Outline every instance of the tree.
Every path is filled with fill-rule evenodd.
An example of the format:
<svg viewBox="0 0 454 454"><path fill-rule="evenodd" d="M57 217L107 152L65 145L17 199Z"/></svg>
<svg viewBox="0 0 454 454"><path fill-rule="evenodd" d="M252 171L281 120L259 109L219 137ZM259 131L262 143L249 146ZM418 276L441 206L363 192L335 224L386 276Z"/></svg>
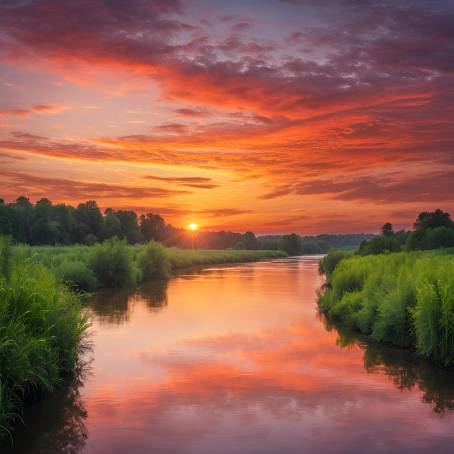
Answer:
<svg viewBox="0 0 454 454"><path fill-rule="evenodd" d="M151 240L160 241L162 242L164 240L165 232L165 227L166 225L164 220L161 216L156 214L149 213L140 217L140 230L145 239L149 241Z"/></svg>
<svg viewBox="0 0 454 454"><path fill-rule="evenodd" d="M302 252L302 243L301 238L299 235L292 233L293 234L283 236L281 242L281 249L285 251L287 254L292 255L300 255Z"/></svg>
<svg viewBox="0 0 454 454"><path fill-rule="evenodd" d="M52 231L49 224L50 220L51 202L47 199L43 198L38 201L33 209L29 240L31 244L53 244L55 240L54 235L55 231Z"/></svg>
<svg viewBox="0 0 454 454"><path fill-rule="evenodd" d="M134 211L128 210L120 210L115 213L119 220L121 225L121 230L122 238L126 238L130 244L140 243L144 241L144 237L140 231L139 226L137 220L137 215Z"/></svg>
<svg viewBox="0 0 454 454"><path fill-rule="evenodd" d="M96 201L87 201L87 202L79 204L76 210L75 214L76 220L88 226L90 233L97 237L98 239L102 239L104 236L104 220Z"/></svg>
<svg viewBox="0 0 454 454"><path fill-rule="evenodd" d="M381 229L383 237L384 236L391 236L394 234L393 227L391 223L388 222L384 224Z"/></svg>
<svg viewBox="0 0 454 454"><path fill-rule="evenodd" d="M396 252L401 250L401 246L398 240L392 235L379 235L368 241L362 243L358 252L362 255L380 254L390 252Z"/></svg>
<svg viewBox="0 0 454 454"><path fill-rule="evenodd" d="M16 199L16 203L11 206L15 209L16 214L15 219L15 226L14 228L15 232L14 237L19 241L29 243L30 241L30 231L32 220L33 210L33 206L29 199L23 196L21 196Z"/></svg>
<svg viewBox="0 0 454 454"><path fill-rule="evenodd" d="M110 208L105 210L104 216L105 232L107 238L118 237L119 239L122 235L121 223L114 210Z"/></svg>
<svg viewBox="0 0 454 454"><path fill-rule="evenodd" d="M245 249L249 250L253 250L258 248L258 242L256 237L254 233L250 231L248 231L244 233L242 240Z"/></svg>
<svg viewBox="0 0 454 454"><path fill-rule="evenodd" d="M414 227L416 231L425 230L431 228L441 227L454 228L454 224L450 217L449 213L443 211L438 209L433 212L421 212L415 222Z"/></svg>
<svg viewBox="0 0 454 454"><path fill-rule="evenodd" d="M446 227L442 226L427 230L423 242L423 249L435 249L443 247L454 247L454 229L450 229Z"/></svg>

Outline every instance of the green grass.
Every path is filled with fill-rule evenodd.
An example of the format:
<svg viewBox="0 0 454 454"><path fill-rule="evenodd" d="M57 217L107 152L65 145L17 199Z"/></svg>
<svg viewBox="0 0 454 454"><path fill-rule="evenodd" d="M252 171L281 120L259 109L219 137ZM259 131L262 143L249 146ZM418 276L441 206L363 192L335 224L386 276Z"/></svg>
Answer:
<svg viewBox="0 0 454 454"><path fill-rule="evenodd" d="M194 266L216 264L230 263L251 262L261 260L276 258L281 258L287 255L281 251L271 250L186 250L175 248L169 248L167 251L172 270L178 270Z"/></svg>
<svg viewBox="0 0 454 454"><path fill-rule="evenodd" d="M420 355L440 362L447 366L454 364L454 254L448 250L406 252L372 256L354 256L342 259L328 275L328 282L318 301L319 307L330 319L340 321L345 325L372 337L378 341L413 349Z"/></svg>
<svg viewBox="0 0 454 454"><path fill-rule="evenodd" d="M156 242L151 242L145 245L139 245L131 246L119 240L109 240L101 244L93 246L35 246L19 245L13 247L12 261L19 262L26 260L31 263L41 263L52 269L60 280L72 287L80 290L89 291L107 287L121 287L132 286L141 281L156 279L163 279L180 270L194 266L255 261L259 260L285 257L285 253L278 251L256 250L190 250L175 248L167 248Z"/></svg>
<svg viewBox="0 0 454 454"><path fill-rule="evenodd" d="M86 347L85 334L89 324L88 319L80 304L79 297L68 290L54 274L42 264L37 264L30 260L16 259L4 267L0 275L0 436L8 434L15 420L20 419L22 407L24 400L40 398L61 383L63 379L75 370L80 351ZM1 250L2 258L6 256L5 247L2 243Z"/></svg>

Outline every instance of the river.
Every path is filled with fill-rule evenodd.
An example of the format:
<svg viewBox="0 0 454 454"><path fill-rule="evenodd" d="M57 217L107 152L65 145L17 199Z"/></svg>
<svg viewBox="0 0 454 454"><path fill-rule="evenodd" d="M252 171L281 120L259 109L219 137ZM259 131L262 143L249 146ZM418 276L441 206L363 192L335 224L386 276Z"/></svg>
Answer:
<svg viewBox="0 0 454 454"><path fill-rule="evenodd" d="M119 291L99 292L88 304L93 319L91 360L79 381L57 392L44 401L30 405L25 414L26 428L18 428L13 452L18 453L193 453L410 452L453 452L454 445L454 374L402 351L368 343L328 326L316 311L316 293L323 281L317 271L319 257L300 257L231 266L213 267L179 276L167 282L149 283L134 293Z"/></svg>

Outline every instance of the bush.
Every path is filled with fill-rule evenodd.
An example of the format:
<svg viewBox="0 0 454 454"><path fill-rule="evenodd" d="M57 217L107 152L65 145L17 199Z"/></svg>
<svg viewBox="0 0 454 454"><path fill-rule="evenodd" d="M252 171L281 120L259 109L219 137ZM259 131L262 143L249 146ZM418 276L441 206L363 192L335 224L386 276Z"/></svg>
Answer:
<svg viewBox="0 0 454 454"><path fill-rule="evenodd" d="M136 265L133 260L131 252L124 240L122 241L115 238L106 241L93 247L90 266L94 273L98 282L101 287L114 287L131 286L137 283L140 275Z"/></svg>
<svg viewBox="0 0 454 454"><path fill-rule="evenodd" d="M98 283L95 274L86 261L65 259L60 264L58 267L57 272L62 281L70 287L85 291L93 291L98 287Z"/></svg>
<svg viewBox="0 0 454 454"><path fill-rule="evenodd" d="M151 240L145 247L139 258L139 266L141 270L143 280L145 281L157 279L160 280L168 278L171 270L171 266L169 258L166 252L166 248L160 243Z"/></svg>
<svg viewBox="0 0 454 454"><path fill-rule="evenodd" d="M20 416L22 401L32 396L36 398L54 389L61 381L63 377L73 371L80 351L85 347L84 334L88 326L87 316L82 312L78 298L59 283L58 279L42 265L19 264L13 267L9 277L0 276L0 432L7 433L14 419Z"/></svg>
<svg viewBox="0 0 454 454"><path fill-rule="evenodd" d="M364 255L373 255L380 254L388 252L396 252L401 250L401 245L396 237L392 233L392 236L382 235L377 236L373 238L368 241L362 243L359 249L359 254Z"/></svg>
<svg viewBox="0 0 454 454"><path fill-rule="evenodd" d="M326 276L330 276L339 262L343 259L349 257L353 255L352 251L336 249L331 249L325 257L322 258L319 264L319 270L320 274L325 274Z"/></svg>

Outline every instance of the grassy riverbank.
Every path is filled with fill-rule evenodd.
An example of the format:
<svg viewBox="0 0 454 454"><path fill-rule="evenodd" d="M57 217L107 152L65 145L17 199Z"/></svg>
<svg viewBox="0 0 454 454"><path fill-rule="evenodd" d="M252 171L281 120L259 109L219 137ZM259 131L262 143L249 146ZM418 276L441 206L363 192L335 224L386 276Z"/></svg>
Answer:
<svg viewBox="0 0 454 454"><path fill-rule="evenodd" d="M88 318L84 313L77 296L69 291L43 264L35 264L19 260L11 261L11 251L7 240L0 237L0 424L0 438L8 434L15 420L20 419L23 401L39 398L51 391L67 376L74 372L79 354L86 347L85 336L88 325Z"/></svg>
<svg viewBox="0 0 454 454"><path fill-rule="evenodd" d="M90 291L105 287L116 287L131 286L146 280L167 278L179 270L193 266L227 263L236 263L283 257L285 253L278 251L256 250L190 250L175 248L167 248L158 243L152 241L145 245L130 246L120 240L108 240L102 244L91 246L64 246L60 247L19 245L13 248L13 261L21 261L25 260L34 263L41 263L54 270L59 278L70 286L81 290Z"/></svg>
<svg viewBox="0 0 454 454"><path fill-rule="evenodd" d="M327 284L318 301L320 310L326 314L329 319L336 320L381 342L414 349L419 355L433 359L447 365L454 365L454 252L450 250L404 252L379 255L341 257L332 255L321 262L321 271L327 274Z"/></svg>

